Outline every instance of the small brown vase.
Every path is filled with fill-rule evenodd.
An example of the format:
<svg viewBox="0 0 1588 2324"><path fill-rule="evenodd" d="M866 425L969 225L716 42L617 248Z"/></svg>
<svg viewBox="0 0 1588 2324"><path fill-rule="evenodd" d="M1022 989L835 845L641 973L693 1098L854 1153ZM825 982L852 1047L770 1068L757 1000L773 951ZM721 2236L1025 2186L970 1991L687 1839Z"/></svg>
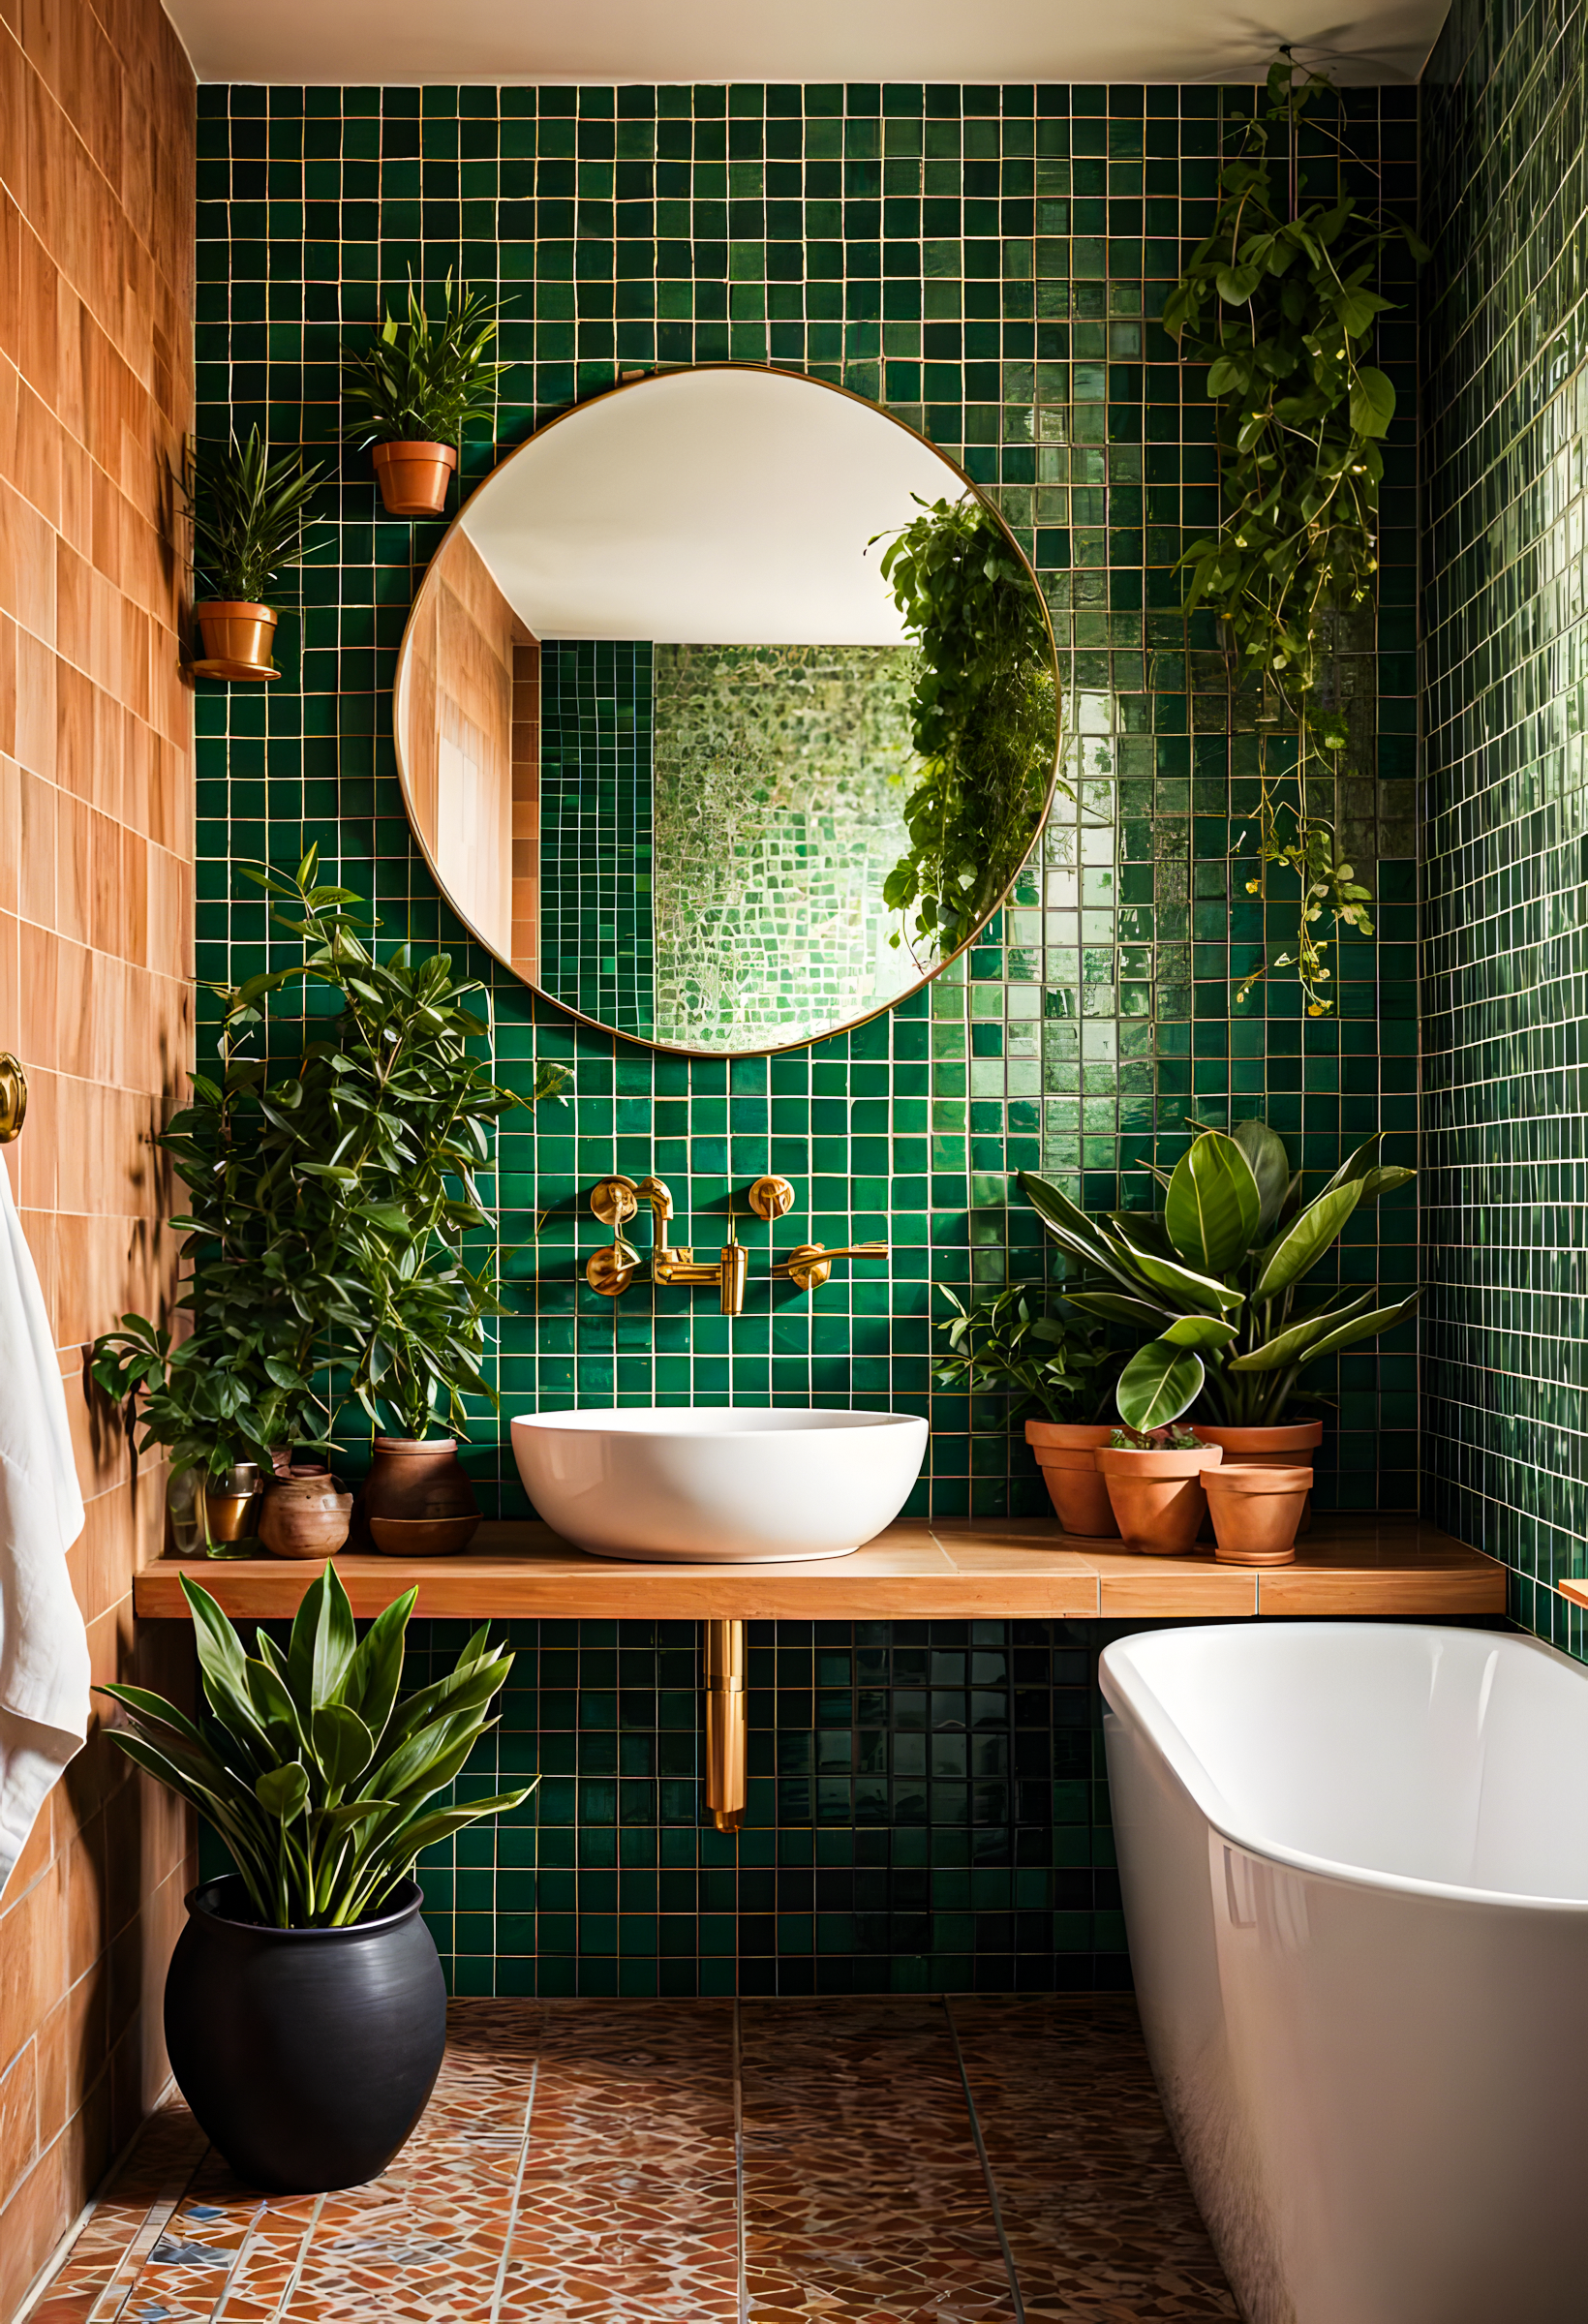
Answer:
<svg viewBox="0 0 1588 2324"><path fill-rule="evenodd" d="M265 605L244 601L207 600L195 606L206 660L273 671L273 640L278 615Z"/></svg>
<svg viewBox="0 0 1588 2324"><path fill-rule="evenodd" d="M1234 1427L1194 1422L1196 1432L1206 1442L1221 1446L1227 1463L1238 1462L1246 1466L1284 1467L1312 1463L1312 1457L1323 1437L1323 1422L1317 1419L1270 1425ZM1306 1533L1311 1527L1310 1490L1302 1512L1298 1532Z"/></svg>
<svg viewBox="0 0 1588 2324"><path fill-rule="evenodd" d="M1221 1561L1252 1566L1278 1566L1294 1562L1296 1534L1313 1476L1310 1467L1222 1464L1206 1473L1204 1482Z"/></svg>
<svg viewBox="0 0 1588 2324"><path fill-rule="evenodd" d="M1094 1456L1105 1481L1125 1549L1136 1553L1158 1555L1185 1554L1193 1548L1207 1508L1202 1475L1223 1461L1220 1447L1202 1446L1186 1451L1102 1448Z"/></svg>
<svg viewBox="0 0 1588 2324"><path fill-rule="evenodd" d="M457 465L458 453L452 445L416 440L379 443L372 447L372 457L386 511L398 517L437 516L444 511L451 475Z"/></svg>
<svg viewBox="0 0 1588 2324"><path fill-rule="evenodd" d="M1117 1538L1118 1530L1106 1484L1096 1466L1095 1452L1108 1445L1113 1429L1110 1423L1081 1424L1028 1420L1023 1433L1040 1466L1062 1532L1084 1538Z"/></svg>
<svg viewBox="0 0 1588 2324"><path fill-rule="evenodd" d="M342 1491L337 1480L326 1470L295 1474L278 1475L266 1483L259 1524L259 1539L274 1556L300 1559L323 1559L345 1545L352 1508L352 1494Z"/></svg>
<svg viewBox="0 0 1588 2324"><path fill-rule="evenodd" d="M481 1520L473 1490L452 1438L414 1440L378 1436L371 1468L363 1492L363 1506L374 1548L391 1555L423 1556L452 1554L466 1547Z"/></svg>

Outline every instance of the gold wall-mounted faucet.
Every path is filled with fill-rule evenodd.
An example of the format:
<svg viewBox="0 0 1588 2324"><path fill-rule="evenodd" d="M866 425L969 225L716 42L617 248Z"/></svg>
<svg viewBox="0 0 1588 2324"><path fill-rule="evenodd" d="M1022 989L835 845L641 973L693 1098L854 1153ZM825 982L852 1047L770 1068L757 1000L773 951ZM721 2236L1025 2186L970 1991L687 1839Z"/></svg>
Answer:
<svg viewBox="0 0 1588 2324"><path fill-rule="evenodd" d="M695 1260L690 1246L660 1247L653 1253L651 1275L655 1283L690 1287L715 1286L719 1289L719 1312L733 1317L742 1313L748 1270L748 1251L737 1239L733 1216L730 1210L726 1241L716 1263Z"/></svg>
<svg viewBox="0 0 1588 2324"><path fill-rule="evenodd" d="M886 1257L889 1247L885 1241L871 1241L830 1249L818 1243L799 1244L771 1269L773 1277L792 1280L802 1291L809 1292L821 1287L829 1280L834 1261L844 1258Z"/></svg>
<svg viewBox="0 0 1588 2324"><path fill-rule="evenodd" d="M618 1298L629 1287L642 1263L640 1252L623 1237L622 1229L636 1213L641 1196L634 1182L626 1177L613 1177L599 1182L591 1192L591 1208L597 1220L614 1231L614 1242L596 1251L586 1263L586 1276L591 1288L601 1297Z"/></svg>
<svg viewBox="0 0 1588 2324"><path fill-rule="evenodd" d="M590 1204L596 1216L614 1231L614 1241L592 1255L586 1266L587 1280L600 1296L617 1298L630 1286L643 1262L640 1254L621 1231L644 1204L651 1209L654 1229L649 1270L653 1283L689 1288L718 1287L720 1312L733 1317L743 1312L749 1254L739 1240L730 1202L726 1240L716 1262L695 1259L691 1245L673 1245L667 1238L674 1216L674 1200L667 1183L653 1176L637 1181L616 1175L594 1187ZM771 1267L772 1276L792 1281L805 1293L826 1285L835 1260L887 1256L887 1242L870 1241L831 1249L815 1242L798 1244ZM748 1207L757 1217L770 1223L789 1212L795 1202L794 1188L786 1178L767 1174L753 1182L747 1195Z"/></svg>

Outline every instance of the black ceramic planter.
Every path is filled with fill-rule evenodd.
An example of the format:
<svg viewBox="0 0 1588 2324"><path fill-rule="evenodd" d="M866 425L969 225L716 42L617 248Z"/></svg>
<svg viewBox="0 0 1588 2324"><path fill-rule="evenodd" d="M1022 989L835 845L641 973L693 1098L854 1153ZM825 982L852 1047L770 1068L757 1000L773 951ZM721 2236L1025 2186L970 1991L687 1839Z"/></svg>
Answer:
<svg viewBox="0 0 1588 2324"><path fill-rule="evenodd" d="M189 1919L172 1956L165 1995L165 2034L173 2074L201 2128L246 2185L272 2191L320 2192L363 2183L381 2173L412 2132L435 2084L445 2046L445 1986L434 1942L420 1915L420 1890L412 1881L400 1884L382 1916L344 1929L282 1929L254 1922L242 1881L231 1876L196 1888L186 1899Z"/></svg>

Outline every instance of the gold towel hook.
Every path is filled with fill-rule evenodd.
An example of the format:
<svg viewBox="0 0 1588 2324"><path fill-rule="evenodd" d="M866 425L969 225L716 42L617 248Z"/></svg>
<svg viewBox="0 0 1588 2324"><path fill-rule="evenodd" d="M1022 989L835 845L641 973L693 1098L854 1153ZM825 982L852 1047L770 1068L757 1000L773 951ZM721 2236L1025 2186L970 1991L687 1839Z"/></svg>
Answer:
<svg viewBox="0 0 1588 2324"><path fill-rule="evenodd" d="M0 1053L0 1144L12 1143L20 1135L26 1115L28 1095L26 1076L19 1060L12 1053Z"/></svg>

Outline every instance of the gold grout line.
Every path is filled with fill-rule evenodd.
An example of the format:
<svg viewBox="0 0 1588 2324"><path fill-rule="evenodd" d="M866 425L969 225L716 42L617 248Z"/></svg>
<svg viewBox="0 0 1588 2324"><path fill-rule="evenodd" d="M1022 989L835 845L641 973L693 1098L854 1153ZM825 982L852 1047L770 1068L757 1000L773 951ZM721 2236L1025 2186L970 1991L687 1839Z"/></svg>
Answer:
<svg viewBox="0 0 1588 2324"><path fill-rule="evenodd" d="M498 2324L520 2205L532 2136L533 2117L538 2078L539 2050L544 2038L546 2017L545 2004L539 2005L536 2049L526 2104L519 2155L502 2249L488 2311L489 2324Z"/></svg>
<svg viewBox="0 0 1588 2324"><path fill-rule="evenodd" d="M941 2005L953 2047L967 2109L969 2125L984 2177L992 2222L1009 2282L1016 2324L1025 2324L1025 2312L1015 2261L1003 2222L999 2198L972 2093L949 1997L944 1995Z"/></svg>

